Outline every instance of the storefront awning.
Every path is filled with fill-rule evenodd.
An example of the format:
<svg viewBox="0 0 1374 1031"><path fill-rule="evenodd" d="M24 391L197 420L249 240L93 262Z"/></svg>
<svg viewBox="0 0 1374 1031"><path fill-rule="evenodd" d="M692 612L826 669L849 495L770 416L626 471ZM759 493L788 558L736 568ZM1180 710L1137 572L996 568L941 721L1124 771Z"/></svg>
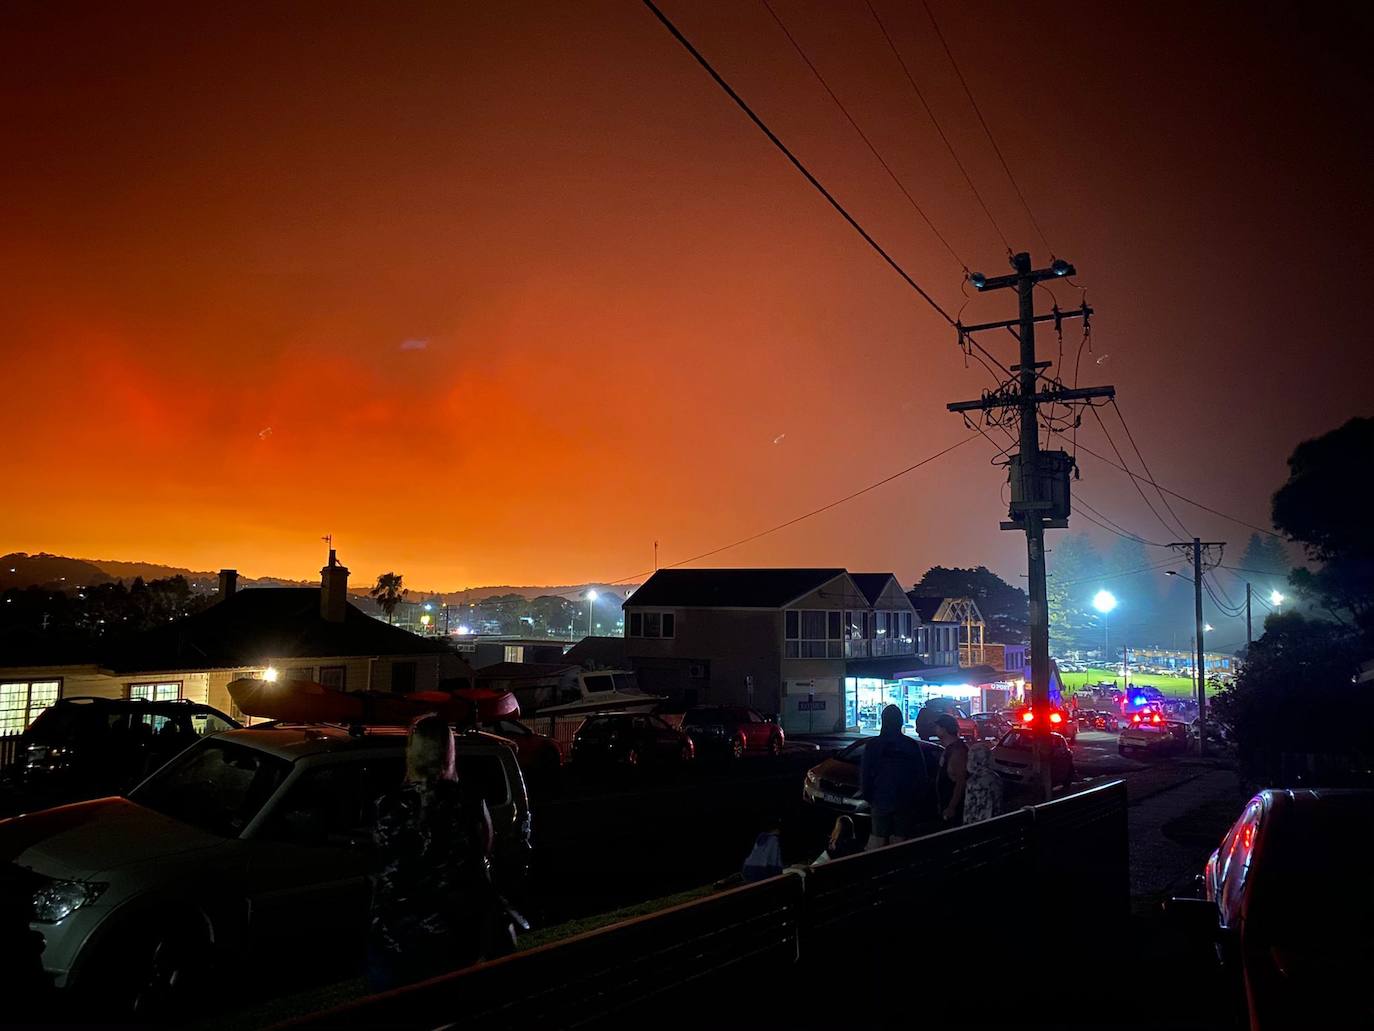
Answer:
<svg viewBox="0 0 1374 1031"><path fill-rule="evenodd" d="M930 668L913 655L850 659L845 662L846 677L894 680L905 678L924 678L926 673Z"/></svg>
<svg viewBox="0 0 1374 1031"><path fill-rule="evenodd" d="M929 684L941 685L962 684L978 685L996 683L1010 679L1012 675L1004 672L1000 672L987 665L936 671L932 670L927 673L919 674L920 679Z"/></svg>

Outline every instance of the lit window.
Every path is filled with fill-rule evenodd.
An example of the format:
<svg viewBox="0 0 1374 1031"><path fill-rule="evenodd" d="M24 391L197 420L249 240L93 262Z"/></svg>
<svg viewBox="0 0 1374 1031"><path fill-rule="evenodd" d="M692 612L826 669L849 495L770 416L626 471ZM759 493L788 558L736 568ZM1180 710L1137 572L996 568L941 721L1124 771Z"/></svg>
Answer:
<svg viewBox="0 0 1374 1031"><path fill-rule="evenodd" d="M13 736L24 732L37 716L45 709L55 703L60 694L60 681L52 681L0 683L0 736Z"/></svg>
<svg viewBox="0 0 1374 1031"><path fill-rule="evenodd" d="M129 686L129 699L134 700L157 701L172 701L180 699L182 686L180 682L166 682L158 683L133 684Z"/></svg>
<svg viewBox="0 0 1374 1031"><path fill-rule="evenodd" d="M842 612L821 610L788 610L785 614L784 656L792 658L838 658L843 656L843 642L841 638L843 626Z"/></svg>

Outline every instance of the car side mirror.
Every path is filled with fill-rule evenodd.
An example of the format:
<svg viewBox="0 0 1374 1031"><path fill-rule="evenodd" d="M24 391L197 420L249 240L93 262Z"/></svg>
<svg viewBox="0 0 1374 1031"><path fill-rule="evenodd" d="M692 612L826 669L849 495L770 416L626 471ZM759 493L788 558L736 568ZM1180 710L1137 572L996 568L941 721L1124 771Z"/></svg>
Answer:
<svg viewBox="0 0 1374 1031"><path fill-rule="evenodd" d="M1190 939L1216 942L1221 936L1220 916L1217 906L1214 902L1203 898L1173 897L1163 903L1163 907L1166 923L1177 932Z"/></svg>

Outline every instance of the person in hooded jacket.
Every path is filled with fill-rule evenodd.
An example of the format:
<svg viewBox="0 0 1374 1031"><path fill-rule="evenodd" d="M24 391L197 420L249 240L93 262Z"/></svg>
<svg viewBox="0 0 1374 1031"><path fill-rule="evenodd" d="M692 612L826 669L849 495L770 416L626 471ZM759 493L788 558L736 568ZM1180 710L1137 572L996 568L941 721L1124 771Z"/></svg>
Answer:
<svg viewBox="0 0 1374 1031"><path fill-rule="evenodd" d="M861 795L868 802L872 822L867 848L872 849L907 840L913 836L920 818L919 808L927 787L927 773L921 748L917 742L904 734L902 709L895 705L888 705L881 712L880 734L864 748L861 758Z"/></svg>

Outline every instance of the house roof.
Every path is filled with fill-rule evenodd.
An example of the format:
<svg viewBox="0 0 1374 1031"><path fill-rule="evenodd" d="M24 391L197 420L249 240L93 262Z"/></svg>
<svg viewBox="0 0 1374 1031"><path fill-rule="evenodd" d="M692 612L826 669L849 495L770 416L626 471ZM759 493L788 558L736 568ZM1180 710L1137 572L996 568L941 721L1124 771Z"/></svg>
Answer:
<svg viewBox="0 0 1374 1031"><path fill-rule="evenodd" d="M240 591L202 612L128 639L108 652L101 664L116 672L250 667L272 658L431 654L451 652L445 642L420 637L370 617L351 604L345 606L345 620L336 623L324 619L320 611L320 587L258 588Z"/></svg>
<svg viewBox="0 0 1374 1031"><path fill-rule="evenodd" d="M937 621L935 617L946 600L944 597L919 596L914 591L906 593L916 611L921 623L929 623ZM952 622L947 619L940 622Z"/></svg>
<svg viewBox="0 0 1374 1031"><path fill-rule="evenodd" d="M850 573L851 577L871 606L876 604L889 583L895 581L895 575L889 572L868 572L866 573Z"/></svg>
<svg viewBox="0 0 1374 1031"><path fill-rule="evenodd" d="M673 569L657 571L622 604L624 609L655 606L679 607L779 608L847 572L842 568L728 568L724 569Z"/></svg>
<svg viewBox="0 0 1374 1031"><path fill-rule="evenodd" d="M582 666L586 669L627 669L626 641L624 637L592 636L585 637L564 654L564 661Z"/></svg>
<svg viewBox="0 0 1374 1031"><path fill-rule="evenodd" d="M476 670L474 675L478 682L496 680L515 680L557 678L568 671L578 669L576 665L563 662L558 663L520 662L499 662Z"/></svg>

